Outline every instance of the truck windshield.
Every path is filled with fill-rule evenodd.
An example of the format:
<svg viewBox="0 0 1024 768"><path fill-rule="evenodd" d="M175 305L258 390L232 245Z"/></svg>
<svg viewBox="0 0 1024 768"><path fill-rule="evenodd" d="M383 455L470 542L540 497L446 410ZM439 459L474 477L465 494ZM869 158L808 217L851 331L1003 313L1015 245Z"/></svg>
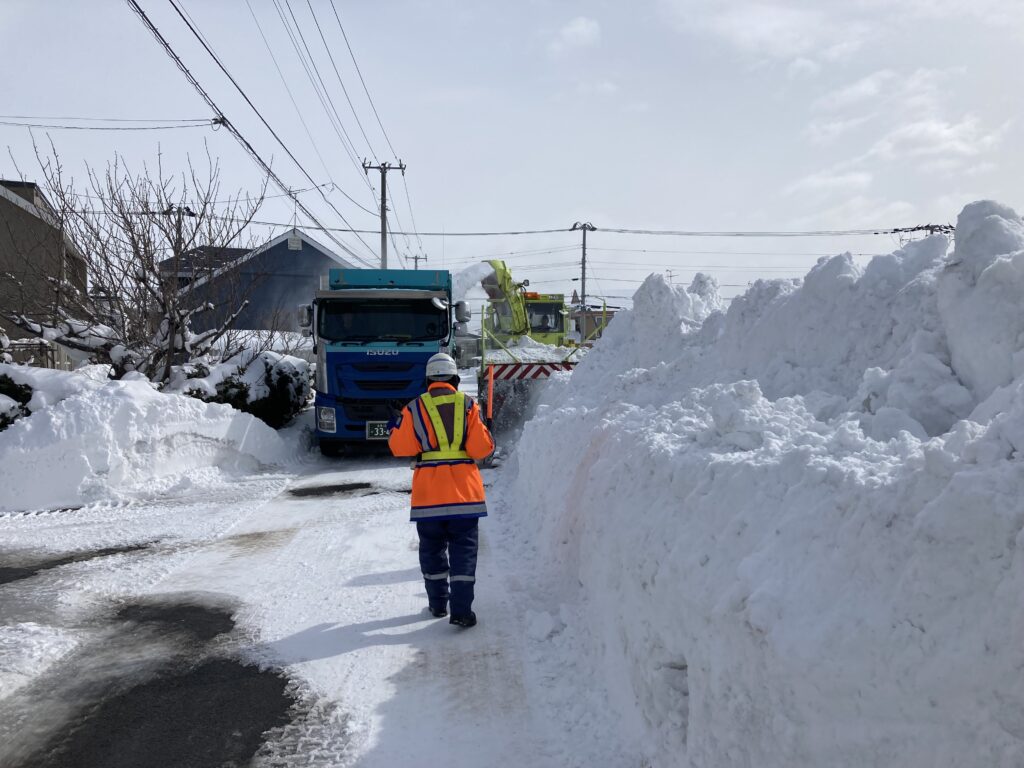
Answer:
<svg viewBox="0 0 1024 768"><path fill-rule="evenodd" d="M530 325L532 331L542 332L559 330L562 326L561 305L556 303L539 303L529 302L527 308Z"/></svg>
<svg viewBox="0 0 1024 768"><path fill-rule="evenodd" d="M365 299L355 300L332 299L320 302L318 314L318 337L331 342L356 341L432 341L444 338L448 335L448 319L446 311L438 309L430 299Z"/></svg>

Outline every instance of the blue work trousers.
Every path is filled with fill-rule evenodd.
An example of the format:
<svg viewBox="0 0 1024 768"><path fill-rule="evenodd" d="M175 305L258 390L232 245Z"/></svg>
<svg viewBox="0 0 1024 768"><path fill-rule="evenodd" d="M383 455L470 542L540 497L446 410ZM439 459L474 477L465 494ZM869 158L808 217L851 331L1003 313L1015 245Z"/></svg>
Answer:
<svg viewBox="0 0 1024 768"><path fill-rule="evenodd" d="M419 557L430 607L441 608L447 604L450 596L450 611L453 616L462 616L470 613L474 596L475 574L478 546L478 518L416 521L419 538Z"/></svg>

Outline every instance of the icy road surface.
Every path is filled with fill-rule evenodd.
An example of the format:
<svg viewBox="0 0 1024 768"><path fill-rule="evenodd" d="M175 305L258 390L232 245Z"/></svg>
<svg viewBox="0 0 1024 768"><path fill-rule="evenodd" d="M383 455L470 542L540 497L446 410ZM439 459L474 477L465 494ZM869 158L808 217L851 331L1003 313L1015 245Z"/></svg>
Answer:
<svg viewBox="0 0 1024 768"><path fill-rule="evenodd" d="M476 609L481 624L468 632L429 617L417 561L415 527L406 521L411 475L407 464L387 457L342 461L312 460L292 473L214 480L151 500L0 517L0 764L11 767L65 765L69 755L107 765L216 765L245 758L258 748L255 765L416 766L444 760L447 766L557 765L566 746L546 737L545 712L529 708L524 686L525 639L516 578L509 556L494 547L494 517L483 520Z"/></svg>

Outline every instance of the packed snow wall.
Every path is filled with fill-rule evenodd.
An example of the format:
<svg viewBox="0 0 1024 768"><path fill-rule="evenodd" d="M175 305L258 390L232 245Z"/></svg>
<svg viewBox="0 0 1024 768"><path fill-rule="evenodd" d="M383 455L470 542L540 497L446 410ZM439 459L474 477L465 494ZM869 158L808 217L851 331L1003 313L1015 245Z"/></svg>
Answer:
<svg viewBox="0 0 1024 768"><path fill-rule="evenodd" d="M652 275L573 374L551 382L535 417L526 425L504 493L516 515L503 529L528 561L538 611L529 626L540 653L563 660L567 679L590 681L587 693L567 697L553 718L660 766L1024 766L1024 535L1024 223L1011 209L982 201L963 209L950 255L945 237L932 236L859 268L847 254L821 261L802 281L760 281L722 312L713 285L701 279L686 291Z"/></svg>

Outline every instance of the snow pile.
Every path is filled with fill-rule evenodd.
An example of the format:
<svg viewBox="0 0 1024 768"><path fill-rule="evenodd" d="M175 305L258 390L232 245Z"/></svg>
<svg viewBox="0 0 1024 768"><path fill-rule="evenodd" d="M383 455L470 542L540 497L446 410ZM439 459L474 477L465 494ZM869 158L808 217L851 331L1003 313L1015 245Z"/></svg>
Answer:
<svg viewBox="0 0 1024 768"><path fill-rule="evenodd" d="M545 344L526 336L522 336L513 341L505 343L505 349L498 347L496 343L489 339L485 357L487 363L512 363L516 362L525 363L576 361L581 360L585 353L583 348L563 347Z"/></svg>
<svg viewBox="0 0 1024 768"><path fill-rule="evenodd" d="M538 611L528 618L532 642L567 678L591 681L558 701L551 720L588 736L597 754L643 755L652 766L814 765L1017 766L1024 764L1024 662L1024 462L1024 222L1008 208L984 201L967 207L958 220L955 252L947 258L945 237L927 238L859 269L846 254L819 263L803 281L760 282L722 314L712 291L677 289L652 276L573 375L550 386L516 451L517 472L504 490L517 517L509 534L535 574ZM566 764L583 764L585 757L566 755Z"/></svg>
<svg viewBox="0 0 1024 768"><path fill-rule="evenodd" d="M258 419L225 405L202 402L194 398L158 392L145 378L100 382L79 373L0 365L0 374L32 386L31 416L19 419L0 434L0 511L57 508L141 493L156 493L173 484L188 483L192 473L248 471L294 460L295 447Z"/></svg>

